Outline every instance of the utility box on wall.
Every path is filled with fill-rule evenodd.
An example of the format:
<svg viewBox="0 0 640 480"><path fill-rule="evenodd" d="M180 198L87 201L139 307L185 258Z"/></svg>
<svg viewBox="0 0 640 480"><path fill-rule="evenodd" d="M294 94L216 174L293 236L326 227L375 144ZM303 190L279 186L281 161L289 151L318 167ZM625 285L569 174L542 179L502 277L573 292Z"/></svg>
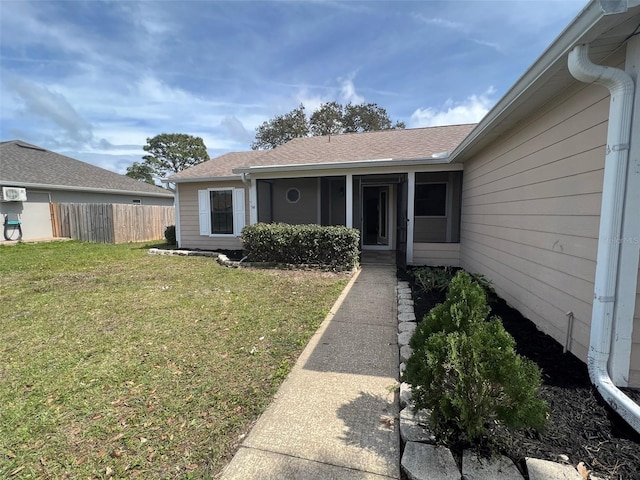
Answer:
<svg viewBox="0 0 640 480"><path fill-rule="evenodd" d="M22 202L27 201L27 197L26 188L17 187L13 187L4 186L2 189L2 196L0 200L4 202L13 202L17 201Z"/></svg>

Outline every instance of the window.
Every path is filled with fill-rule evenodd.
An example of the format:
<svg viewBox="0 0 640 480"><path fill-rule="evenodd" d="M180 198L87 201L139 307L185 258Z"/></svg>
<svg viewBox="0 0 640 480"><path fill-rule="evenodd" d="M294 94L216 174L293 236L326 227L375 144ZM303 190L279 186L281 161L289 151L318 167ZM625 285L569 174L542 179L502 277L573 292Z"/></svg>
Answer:
<svg viewBox="0 0 640 480"><path fill-rule="evenodd" d="M415 189L415 216L442 217L446 216L447 183L428 183L426 184L416 184Z"/></svg>
<svg viewBox="0 0 640 480"><path fill-rule="evenodd" d="M225 235L233 235L238 236L245 224L245 204L244 189L240 188L228 188L224 189L198 190L199 223L200 235L212 236Z"/></svg>
<svg viewBox="0 0 640 480"><path fill-rule="evenodd" d="M299 189L294 187L287 189L286 196L286 198L289 203L297 203L300 199L301 194Z"/></svg>
<svg viewBox="0 0 640 480"><path fill-rule="evenodd" d="M210 194L211 234L233 234L233 209L232 190L212 190Z"/></svg>
<svg viewBox="0 0 640 480"><path fill-rule="evenodd" d="M134 204L138 204L138 205L142 204L141 199L133 199L132 202Z"/></svg>

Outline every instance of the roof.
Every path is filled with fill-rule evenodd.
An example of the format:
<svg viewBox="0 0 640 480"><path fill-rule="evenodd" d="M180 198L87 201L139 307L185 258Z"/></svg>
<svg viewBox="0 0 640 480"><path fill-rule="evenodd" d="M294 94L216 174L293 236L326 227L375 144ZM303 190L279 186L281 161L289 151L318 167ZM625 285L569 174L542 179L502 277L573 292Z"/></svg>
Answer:
<svg viewBox="0 0 640 480"><path fill-rule="evenodd" d="M263 151L252 150L241 152L231 152L209 160L184 170L169 177L170 182L176 182L194 180L204 180L223 179L231 177L238 177L239 175L234 174L232 170L238 167L257 164L259 158L269 151Z"/></svg>
<svg viewBox="0 0 640 480"><path fill-rule="evenodd" d="M296 138L272 150L228 153L183 171L170 177L170 181L180 182L206 180L220 180L224 178L238 178L240 174L254 170L275 169L281 170L305 165L326 166L383 160L400 163L404 160L425 160L435 158L443 158L439 163L446 163L446 157L467 135L476 124L464 124L411 129L386 130L371 132Z"/></svg>
<svg viewBox="0 0 640 480"><path fill-rule="evenodd" d="M27 187L43 187L59 190L74 190L99 191L108 193L131 194L146 196L173 197L173 193L165 189L136 180L42 148L19 140L0 142L0 184Z"/></svg>
<svg viewBox="0 0 640 480"><path fill-rule="evenodd" d="M640 0L625 0L613 2L609 0L592 0L550 45L534 63L516 82L477 125L473 130L453 151L449 160L453 162L464 162L508 131L519 122L533 115L543 105L550 101L562 91L577 81L573 78L568 69L567 62L569 52L578 44L590 44L590 59L595 63L602 63L622 46L637 30L640 20Z"/></svg>

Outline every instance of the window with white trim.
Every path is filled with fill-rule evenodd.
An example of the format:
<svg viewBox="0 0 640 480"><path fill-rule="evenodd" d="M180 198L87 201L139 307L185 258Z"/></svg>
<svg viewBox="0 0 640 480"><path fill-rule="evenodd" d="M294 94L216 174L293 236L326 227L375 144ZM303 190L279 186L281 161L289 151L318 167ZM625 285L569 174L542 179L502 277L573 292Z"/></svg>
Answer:
<svg viewBox="0 0 640 480"><path fill-rule="evenodd" d="M243 188L211 188L213 189L198 190L199 218L200 235L213 236L224 236L228 235L239 236L242 229L245 225L245 193Z"/></svg>

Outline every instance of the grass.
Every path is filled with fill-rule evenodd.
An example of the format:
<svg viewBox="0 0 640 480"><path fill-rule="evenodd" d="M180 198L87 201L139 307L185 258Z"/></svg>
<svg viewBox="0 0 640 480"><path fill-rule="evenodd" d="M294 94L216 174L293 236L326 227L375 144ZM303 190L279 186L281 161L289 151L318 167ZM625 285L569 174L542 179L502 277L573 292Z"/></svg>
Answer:
<svg viewBox="0 0 640 480"><path fill-rule="evenodd" d="M345 275L315 272L239 270L220 267L211 258L151 256L142 244L106 245L71 242L54 242L0 247L0 478L211 478L223 467L238 444L238 440L265 407L348 280Z"/></svg>

